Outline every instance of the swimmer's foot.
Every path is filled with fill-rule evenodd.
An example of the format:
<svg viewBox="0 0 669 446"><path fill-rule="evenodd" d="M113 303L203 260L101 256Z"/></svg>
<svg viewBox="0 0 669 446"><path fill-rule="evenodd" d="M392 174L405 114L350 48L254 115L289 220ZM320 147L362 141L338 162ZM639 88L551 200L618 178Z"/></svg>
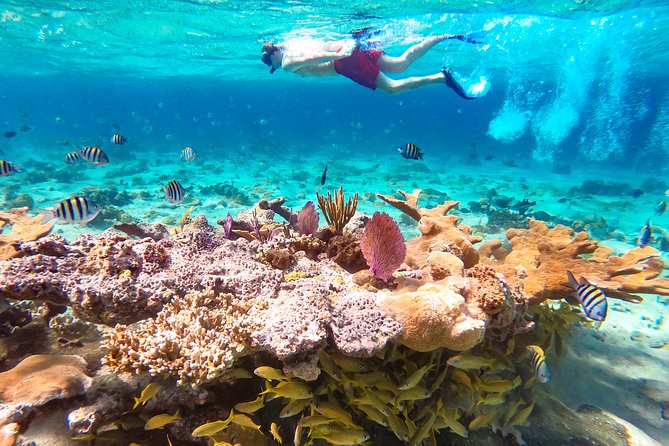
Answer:
<svg viewBox="0 0 669 446"><path fill-rule="evenodd" d="M478 98L476 97L468 96L465 92L464 88L454 79L449 69L445 67L442 67L441 71L444 76L446 81L446 85L453 90L456 94L464 99L468 100L472 100Z"/></svg>

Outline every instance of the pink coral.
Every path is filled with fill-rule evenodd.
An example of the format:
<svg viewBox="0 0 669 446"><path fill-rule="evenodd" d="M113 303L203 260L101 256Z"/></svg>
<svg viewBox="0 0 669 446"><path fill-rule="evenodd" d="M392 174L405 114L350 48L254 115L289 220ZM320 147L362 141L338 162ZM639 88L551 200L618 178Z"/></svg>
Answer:
<svg viewBox="0 0 669 446"><path fill-rule="evenodd" d="M314 234L318 228L319 216L315 209L315 205L312 201L308 201L299 213L297 217L297 224L300 235L307 235Z"/></svg>
<svg viewBox="0 0 669 446"><path fill-rule="evenodd" d="M401 233L398 226L392 218L386 213L375 212L371 220L367 223L364 233L360 240L360 247L367 263L375 277L387 282L392 276L392 274L402 263L406 254L406 247Z"/></svg>

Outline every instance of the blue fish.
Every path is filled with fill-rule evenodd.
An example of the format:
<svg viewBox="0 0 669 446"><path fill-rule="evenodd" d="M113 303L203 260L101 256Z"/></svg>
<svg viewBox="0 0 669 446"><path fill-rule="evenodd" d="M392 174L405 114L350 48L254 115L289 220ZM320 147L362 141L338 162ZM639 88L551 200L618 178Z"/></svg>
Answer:
<svg viewBox="0 0 669 446"><path fill-rule="evenodd" d="M527 346L529 354L529 359L538 382L543 383L548 383L551 377L550 370L548 366L544 352L539 346L533 345Z"/></svg>
<svg viewBox="0 0 669 446"><path fill-rule="evenodd" d="M567 271L569 283L562 285L572 287L575 291L574 295L581 305L586 316L591 319L597 321L605 321L608 307L606 294L598 287L592 284L582 277L577 281L571 272Z"/></svg>
<svg viewBox="0 0 669 446"><path fill-rule="evenodd" d="M424 155L420 148L418 148L414 143L408 143L403 146L397 149L398 152L404 159L422 160Z"/></svg>
<svg viewBox="0 0 669 446"><path fill-rule="evenodd" d="M646 224L642 229L638 238L637 243L640 248L642 248L646 247L649 243L651 239L652 235L652 230L650 222L650 219L648 219Z"/></svg>

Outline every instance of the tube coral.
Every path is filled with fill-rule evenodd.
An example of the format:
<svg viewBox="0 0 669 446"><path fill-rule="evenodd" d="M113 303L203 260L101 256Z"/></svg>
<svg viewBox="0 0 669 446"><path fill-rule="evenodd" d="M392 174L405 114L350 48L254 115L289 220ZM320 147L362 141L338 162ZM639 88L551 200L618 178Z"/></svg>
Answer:
<svg viewBox="0 0 669 446"><path fill-rule="evenodd" d="M364 257L371 271L375 277L386 282L391 278L392 274L402 263L406 254L406 247L402 235L398 226L392 218L386 213L375 212L371 220L367 223L364 233L360 240L360 247Z"/></svg>

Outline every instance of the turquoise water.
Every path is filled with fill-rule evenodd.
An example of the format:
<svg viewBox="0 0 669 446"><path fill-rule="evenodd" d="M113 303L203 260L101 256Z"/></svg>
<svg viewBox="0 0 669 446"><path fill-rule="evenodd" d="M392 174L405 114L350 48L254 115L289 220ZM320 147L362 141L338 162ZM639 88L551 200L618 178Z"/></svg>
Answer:
<svg viewBox="0 0 669 446"><path fill-rule="evenodd" d="M587 222L594 236L620 251L633 247L640 229L669 186L669 101L667 71L669 64L669 7L663 2L564 2L550 7L532 2L471 2L409 1L349 2L211 1L147 2L37 2L11 1L0 4L0 132L17 132L13 137L0 137L0 158L22 166L22 172L0 179L0 210L30 199L32 208L45 208L74 194L92 194L108 212L87 226L58 226L55 232L71 237L82 232L100 232L119 221L177 221L191 204L213 222L246 209L261 198L287 197L287 205L298 210L315 194L343 186L346 193L360 193L362 212L384 210L398 219L406 236L416 235L415 225L375 199L373 194L421 188L429 192L420 204L433 205L449 197L464 203L458 214L470 225L486 226L487 217L467 204L496 192L517 199L529 198L538 202L533 209L572 221ZM396 55L428 35L484 30L486 44L476 45L455 41L442 42L408 70L407 75L435 74L444 65L467 78L483 76L492 84L487 96L466 102L441 84L394 96L366 89L342 77L302 78L280 70L272 75L260 60L262 43L298 38L331 40L348 37L350 29L373 25L387 53ZM635 382L615 393L575 385L555 374L565 400L575 405L588 401L634 422L668 445L667 423L659 417L659 407L644 400L632 409L626 408L625 392L636 392ZM639 347L632 334L641 333L659 343L669 341L665 322L666 300L652 298L629 313L614 313L611 332L617 331L615 354ZM668 400L666 353L649 348L644 344L648 362L636 372L638 380L654 379L664 383L653 402ZM100 142L112 162L105 167L64 164L65 153ZM161 186L170 178L179 178L189 195L179 206L166 202ZM610 194L590 189L580 194L569 190L588 179L619 183ZM409 141L419 145L426 153L423 163L402 159L395 150ZM656 236L653 246L663 250L661 226L667 226L667 214L653 219ZM191 164L179 160L179 153L189 145L198 156ZM117 132L129 138L125 146L112 145L108 140ZM485 238L502 237L504 227L483 232ZM326 185L319 183L325 163L329 166ZM646 315L661 322L649 324Z"/></svg>

